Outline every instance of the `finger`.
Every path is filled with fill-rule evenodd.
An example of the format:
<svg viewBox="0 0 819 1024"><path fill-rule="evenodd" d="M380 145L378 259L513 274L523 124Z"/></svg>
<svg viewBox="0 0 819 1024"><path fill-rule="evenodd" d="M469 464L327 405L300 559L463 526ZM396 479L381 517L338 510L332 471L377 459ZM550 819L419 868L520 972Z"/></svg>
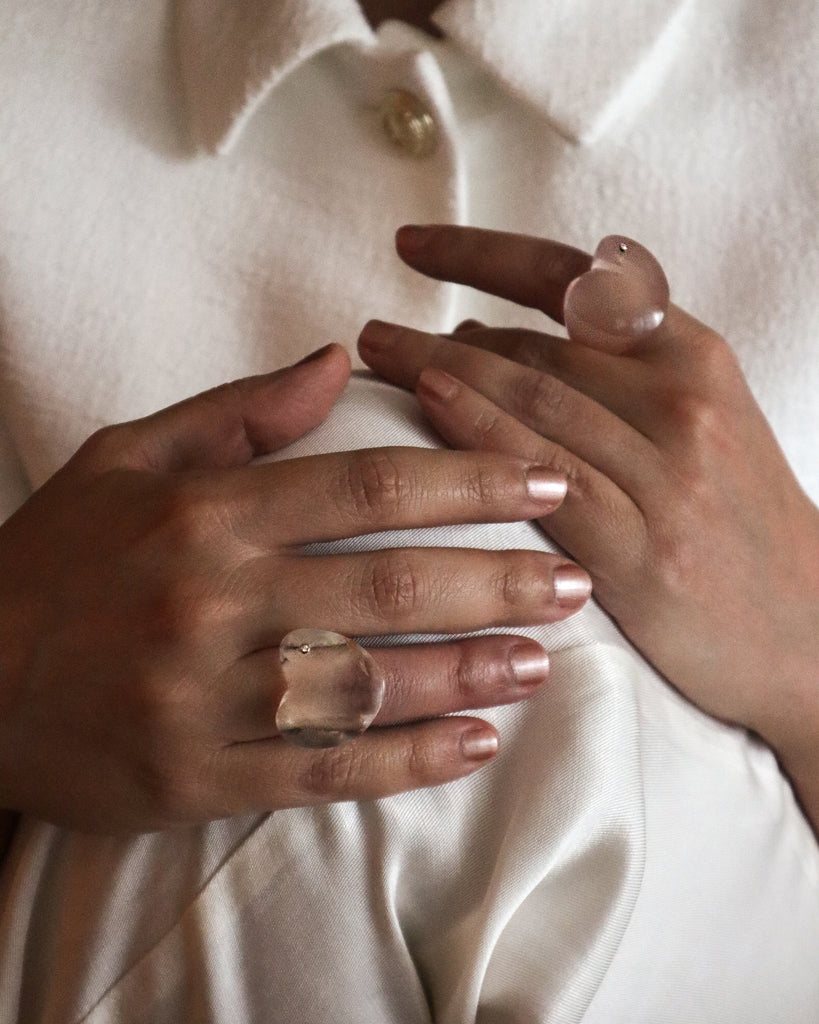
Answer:
<svg viewBox="0 0 819 1024"><path fill-rule="evenodd" d="M656 365L638 359L621 357L561 338L523 329L488 329L471 331L457 340L484 352L490 352L519 364L549 375L608 409L620 419L648 437L653 437L652 427L656 419L656 399L659 378Z"/></svg>
<svg viewBox="0 0 819 1024"><path fill-rule="evenodd" d="M225 476L218 491L208 482L208 496L222 499L225 508L231 509L233 532L268 550L275 539L277 546L357 536L386 529L403 529L452 523L521 521L543 515L558 505L565 492L565 483L552 472L544 472L530 461L491 453L480 455L409 447L369 449L313 456L253 467Z"/></svg>
<svg viewBox="0 0 819 1024"><path fill-rule="evenodd" d="M346 383L350 372L349 357L340 345L330 345L305 361L274 373L242 379L200 394L145 418L103 430L86 449L85 455L100 465L117 465L166 471L202 468L220 468L244 465L254 457L274 451L300 436L323 420Z"/></svg>
<svg viewBox="0 0 819 1024"><path fill-rule="evenodd" d="M472 638L455 643L415 644L369 650L385 681L384 701L372 728L431 718L452 713L510 703L531 696L548 677L549 661L546 652L533 639L503 635ZM217 725L222 735L232 742L256 740L276 735L275 714L285 689L277 648L269 648L247 656L234 664L221 680L215 698L219 716Z"/></svg>
<svg viewBox="0 0 819 1024"><path fill-rule="evenodd" d="M607 477L566 449L542 437L476 391L441 370L431 368L424 371L417 389L419 400L435 428L454 447L521 451L565 472L568 482L568 491L564 503L543 522L547 532L590 573L599 598L605 596L607 580L620 577L637 563L645 529L643 516L631 497Z"/></svg>
<svg viewBox="0 0 819 1024"><path fill-rule="evenodd" d="M619 236L607 236L598 245L595 251L591 269L573 281L567 289L564 304L564 318L570 338L602 351L628 353L649 340L665 317L669 302L669 287L664 271L652 253L636 241Z"/></svg>
<svg viewBox="0 0 819 1024"><path fill-rule="evenodd" d="M570 282L591 268L591 257L583 251L553 241L515 234L449 225L407 226L397 231L396 242L398 253L407 264L425 275L442 280L465 284L485 292L503 297L524 306L539 309L557 322L563 322L563 301Z"/></svg>
<svg viewBox="0 0 819 1024"><path fill-rule="evenodd" d="M744 378L736 355L722 337L679 308L671 305L661 326L635 342L627 356L602 351L568 340L527 330L493 329L474 330L458 336L457 341L474 349L492 353L544 373L609 410L616 417L663 450L683 456L690 441L689 427L704 427L709 419L709 408L722 409L721 396L743 385ZM479 377L479 366L460 356L455 361L457 376L490 393L497 376L486 366ZM396 344L396 359L414 359L413 344ZM440 354L446 347L435 339L433 351ZM430 357L430 364L443 364L440 356ZM627 476L617 475L618 482L626 487Z"/></svg>
<svg viewBox="0 0 819 1024"><path fill-rule="evenodd" d="M304 626L330 630L349 636L440 633L461 634L496 627L514 628L558 621L573 613L587 600L591 587L587 573L564 557L534 550L485 550L427 547L390 549L353 554L279 558L248 567L242 575L250 597L242 626L245 651L277 644L286 631Z"/></svg>
<svg viewBox="0 0 819 1024"><path fill-rule="evenodd" d="M458 324L455 328L453 333L455 334L483 329L486 326L481 322L475 319L467 318Z"/></svg>
<svg viewBox="0 0 819 1024"><path fill-rule="evenodd" d="M318 752L294 747L281 738L236 744L225 749L215 765L216 784L211 780L206 800L213 815L224 816L340 801L381 799L402 792L449 782L466 776L493 759L498 750L498 733L487 723L468 717L451 717L423 723L370 730L346 745Z"/></svg>
<svg viewBox="0 0 819 1024"><path fill-rule="evenodd" d="M578 458L612 479L619 486L629 492L643 477L644 465L657 457L646 438L604 406L565 384L557 378L456 340L372 321L364 328L359 345L362 356L378 373L403 387L414 388L424 367L431 366L443 369L462 380L533 430L571 452Z"/></svg>

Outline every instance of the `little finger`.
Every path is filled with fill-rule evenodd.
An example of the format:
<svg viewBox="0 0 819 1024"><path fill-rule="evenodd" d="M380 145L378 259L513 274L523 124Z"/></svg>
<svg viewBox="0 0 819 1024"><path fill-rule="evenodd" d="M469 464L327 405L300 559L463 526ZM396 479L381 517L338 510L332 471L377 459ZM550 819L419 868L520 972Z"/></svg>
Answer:
<svg viewBox="0 0 819 1024"><path fill-rule="evenodd" d="M442 784L466 776L493 759L500 745L495 728L481 720L460 716L389 728L371 729L344 746L319 751L296 748L281 738L236 744L225 749L214 765L219 781L211 799L221 799L221 806L211 809L218 817L342 801L379 799L407 791Z"/></svg>

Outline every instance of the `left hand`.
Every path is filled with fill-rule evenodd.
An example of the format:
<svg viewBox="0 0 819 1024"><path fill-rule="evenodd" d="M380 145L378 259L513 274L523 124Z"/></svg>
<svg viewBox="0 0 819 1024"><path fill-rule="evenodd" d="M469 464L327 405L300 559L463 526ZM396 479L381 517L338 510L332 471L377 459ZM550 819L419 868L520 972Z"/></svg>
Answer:
<svg viewBox="0 0 819 1024"><path fill-rule="evenodd" d="M455 448L496 450L536 459L569 477L569 493L561 508L549 518L548 533L591 573L596 597L637 647L677 687L709 713L755 730L771 744L803 790L819 784L819 512L800 488L749 389L732 350L718 334L673 305L660 326L635 344L605 348L598 335L573 325L570 340L528 330L494 329L469 321L449 337L377 323L367 324L360 340L360 355L381 377L413 389L437 431ZM437 227L399 231L398 252L409 265L429 276L472 286L544 312L559 322L567 285L590 267L589 255L551 241L467 228Z"/></svg>

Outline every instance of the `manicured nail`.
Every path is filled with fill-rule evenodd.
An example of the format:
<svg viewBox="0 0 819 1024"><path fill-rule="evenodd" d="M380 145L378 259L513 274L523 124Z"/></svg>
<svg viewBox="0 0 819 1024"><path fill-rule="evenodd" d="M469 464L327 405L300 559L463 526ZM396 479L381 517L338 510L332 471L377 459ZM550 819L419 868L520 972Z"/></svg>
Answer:
<svg viewBox="0 0 819 1024"><path fill-rule="evenodd" d="M320 360L322 358L334 347L334 343L331 343L311 353L293 365L296 366L300 366L311 362Z"/></svg>
<svg viewBox="0 0 819 1024"><path fill-rule="evenodd" d="M553 573L553 586L556 603L562 607L579 607L586 602L592 591L592 582L587 573L577 565L567 563L557 567Z"/></svg>
<svg viewBox="0 0 819 1024"><path fill-rule="evenodd" d="M514 647L509 656L516 684L522 687L532 687L545 681L549 672L549 656L535 644Z"/></svg>
<svg viewBox="0 0 819 1024"><path fill-rule="evenodd" d="M464 733L461 737L461 750L464 758L473 761L487 761L496 755L499 745L498 737L494 732L479 728L475 728Z"/></svg>
<svg viewBox="0 0 819 1024"><path fill-rule="evenodd" d="M456 333L464 331L470 331L478 329L483 329L486 325L480 321L471 318L467 318L459 323L455 328L453 333Z"/></svg>
<svg viewBox="0 0 819 1024"><path fill-rule="evenodd" d="M526 472L526 487L529 497L538 502L547 503L553 506L559 505L565 497L567 490L567 483L565 479L546 467L537 466L529 468Z"/></svg>
<svg viewBox="0 0 819 1024"><path fill-rule="evenodd" d="M437 368L426 367L422 372L415 387L418 393L425 394L434 399L444 402L451 400L461 387L460 382L449 374Z"/></svg>
<svg viewBox="0 0 819 1024"><path fill-rule="evenodd" d="M394 340L399 330L395 325L378 320L371 320L364 326L359 339L359 347L373 353L378 353L389 347Z"/></svg>
<svg viewBox="0 0 819 1024"><path fill-rule="evenodd" d="M405 225L398 229L396 236L396 243L399 249L405 253L412 254L419 252L430 238L431 230L425 226L413 225Z"/></svg>

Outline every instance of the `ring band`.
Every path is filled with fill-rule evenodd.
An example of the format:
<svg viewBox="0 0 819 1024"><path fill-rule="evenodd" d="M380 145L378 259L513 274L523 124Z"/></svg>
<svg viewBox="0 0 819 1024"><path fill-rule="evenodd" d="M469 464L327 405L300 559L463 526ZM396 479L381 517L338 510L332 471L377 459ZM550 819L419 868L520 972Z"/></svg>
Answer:
<svg viewBox="0 0 819 1024"><path fill-rule="evenodd" d="M300 628L285 634L279 646L280 662L286 687L276 713L276 726L284 739L296 746L316 749L339 746L361 735L372 723L383 703L385 682L372 656L361 646L342 634L314 628Z"/></svg>

